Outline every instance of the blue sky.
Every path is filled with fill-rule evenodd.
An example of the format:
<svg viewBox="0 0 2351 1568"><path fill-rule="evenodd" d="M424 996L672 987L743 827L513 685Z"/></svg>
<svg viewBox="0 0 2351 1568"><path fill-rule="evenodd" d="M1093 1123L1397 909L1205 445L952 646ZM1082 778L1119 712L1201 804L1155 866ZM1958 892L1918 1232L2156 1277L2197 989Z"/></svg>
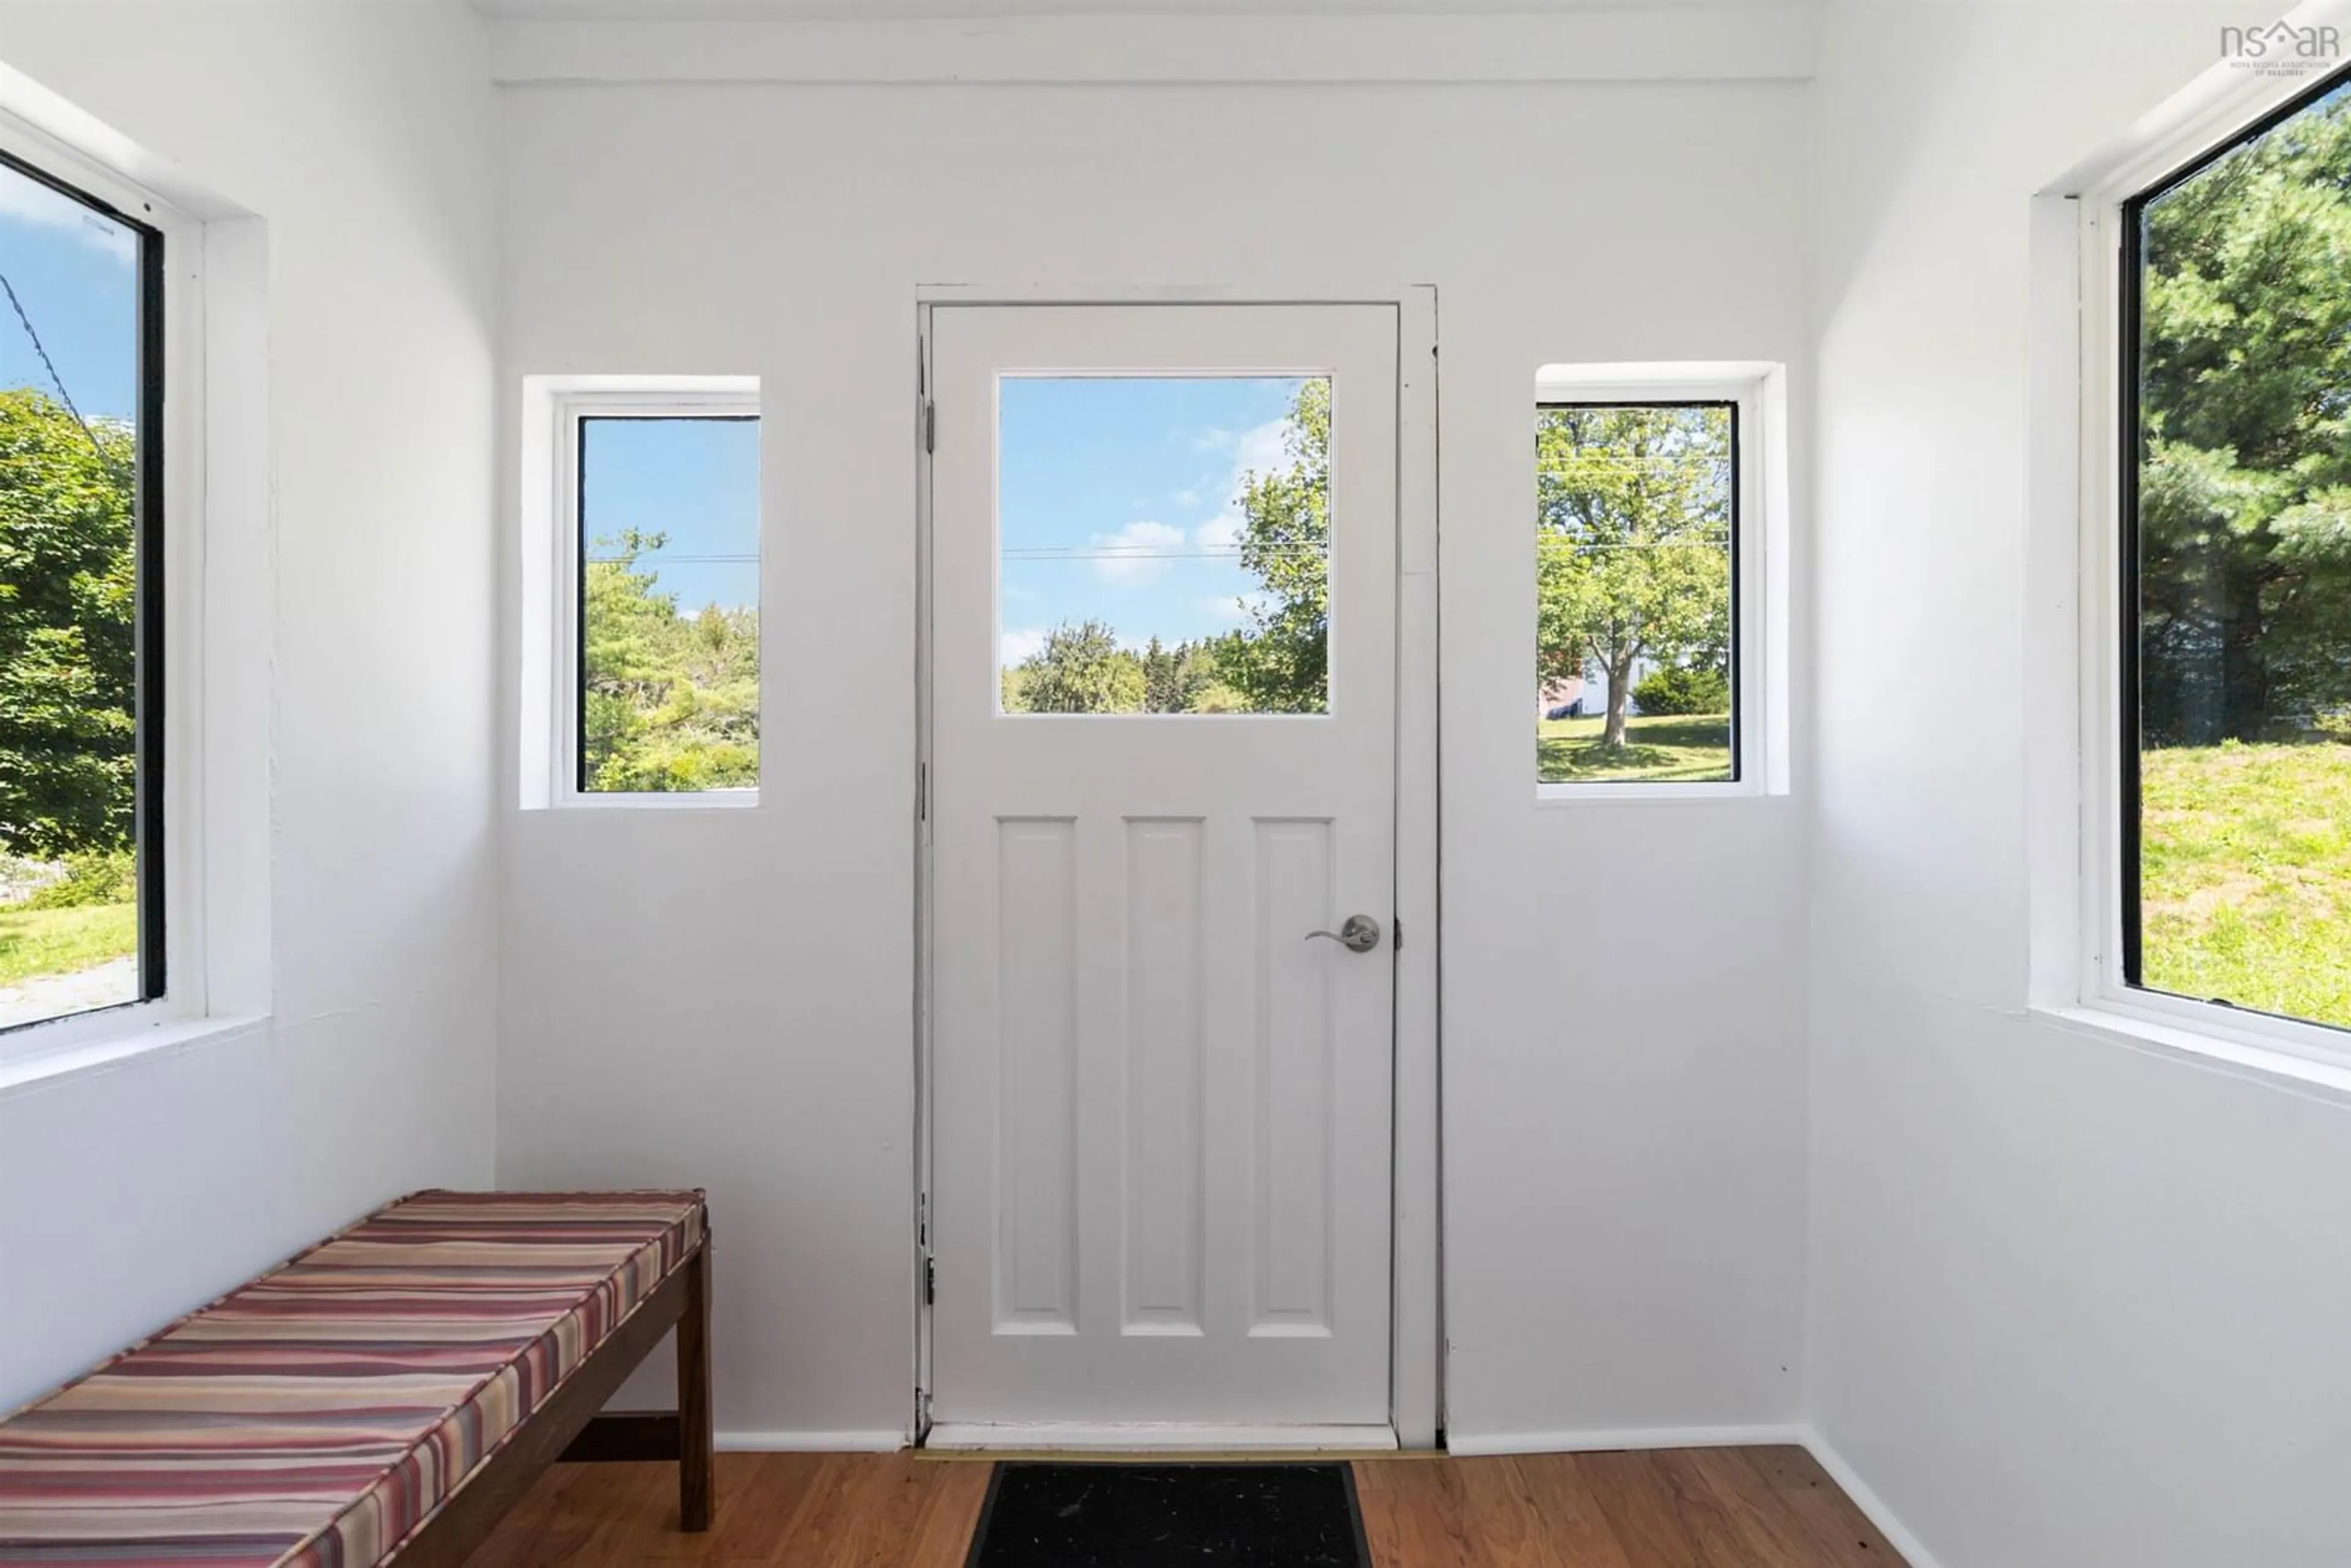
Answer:
<svg viewBox="0 0 2351 1568"><path fill-rule="evenodd" d="M1283 417L1302 382L1297 378L1006 378L998 388L999 638L1003 664L1013 664L1039 647L1048 629L1092 618L1110 623L1123 644L1139 648L1154 635L1169 644L1221 633L1240 625L1257 583L1235 559L1237 491L1242 473L1287 467L1280 441Z"/></svg>
<svg viewBox="0 0 2351 1568"><path fill-rule="evenodd" d="M756 419L591 418L582 420L581 536L590 558L611 554L608 542L630 528L668 536L664 548L639 556L639 567L652 569L660 591L675 594L681 612L693 613L713 603L727 608L757 608L758 589L759 514L758 423Z"/></svg>
<svg viewBox="0 0 2351 1568"><path fill-rule="evenodd" d="M0 267L46 346L70 398L85 418L130 419L135 409L138 345L136 234L12 169L0 165ZM57 390L14 311L0 298L0 387L34 387L55 398Z"/></svg>
<svg viewBox="0 0 2351 1568"><path fill-rule="evenodd" d="M688 613L714 602L731 607L757 606L759 537L758 426L756 421L591 420L588 423L582 532L589 542L630 528L669 535L667 546L641 559ZM31 386L55 397L58 379L85 418L130 419L135 409L138 336L136 234L12 169L0 166L0 266L56 366L56 381L41 362L22 324L0 298L0 387Z"/></svg>
<svg viewBox="0 0 2351 1568"><path fill-rule="evenodd" d="M1128 646L1211 637L1243 624L1257 585L1236 559L1236 492L1244 473L1285 468L1281 422L1301 382L1297 377L1007 377L999 385L1000 648L1008 665L1033 652L1052 626L1091 619L1107 622ZM583 423L582 537L589 549L630 528L668 535L666 546L640 559L688 613L708 604L756 607L760 533L757 421L590 419ZM13 170L0 168L0 264L85 417L130 418L137 379L136 235ZM21 326L0 300L0 385L57 390Z"/></svg>

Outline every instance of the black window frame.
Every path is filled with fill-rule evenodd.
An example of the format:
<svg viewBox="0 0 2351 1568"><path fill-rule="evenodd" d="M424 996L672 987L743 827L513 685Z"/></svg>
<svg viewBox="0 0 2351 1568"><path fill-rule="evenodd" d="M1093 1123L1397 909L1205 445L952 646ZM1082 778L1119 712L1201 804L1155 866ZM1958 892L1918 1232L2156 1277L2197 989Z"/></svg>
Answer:
<svg viewBox="0 0 2351 1568"><path fill-rule="evenodd" d="M1728 777L1720 779L1636 781L1644 788L1676 789L1698 786L1736 785L1745 782L1745 663L1742 645L1747 611L1744 571L1745 498L1743 400L1736 397L1597 398L1540 397L1535 404L1538 417L1548 411L1579 409L1721 409L1728 413L1729 426L1729 620L1727 655L1730 706L1729 735L1730 768Z"/></svg>
<svg viewBox="0 0 2351 1568"><path fill-rule="evenodd" d="M132 845L137 897L139 995L124 1001L6 1026L0 1034L37 1028L163 999L168 989L165 846L167 517L165 500L166 326L165 237L161 228L51 171L0 148L0 168L22 175L131 231L138 239L138 402L132 496L134 735Z"/></svg>
<svg viewBox="0 0 2351 1568"><path fill-rule="evenodd" d="M2223 998L2198 997L2147 985L2144 980L2142 727L2140 477L2147 455L2140 373L2147 208L2205 171L2351 84L2351 67L2333 72L2133 193L2120 202L2117 292L2116 447L2120 465L2116 488L2117 573L2116 697L2119 767L2117 786L2119 958L2124 988L2341 1033L2351 1033L2345 1026L2246 1006Z"/></svg>

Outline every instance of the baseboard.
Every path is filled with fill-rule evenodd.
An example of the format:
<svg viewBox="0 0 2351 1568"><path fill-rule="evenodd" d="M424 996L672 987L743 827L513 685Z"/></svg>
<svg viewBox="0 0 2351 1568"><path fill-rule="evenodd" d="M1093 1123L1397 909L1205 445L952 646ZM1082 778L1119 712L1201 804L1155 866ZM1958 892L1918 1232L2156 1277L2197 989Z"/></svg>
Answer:
<svg viewBox="0 0 2351 1568"><path fill-rule="evenodd" d="M1445 1448L1452 1455L1467 1457L1518 1454L1743 1446L1807 1445L1812 1435L1806 1427L1792 1425L1770 1425L1598 1429L1474 1434L1447 1430Z"/></svg>
<svg viewBox="0 0 2351 1568"><path fill-rule="evenodd" d="M909 1446L910 1438L904 1431L894 1429L835 1429L773 1431L717 1431L715 1445L719 1451L740 1452L889 1452Z"/></svg>
<svg viewBox="0 0 2351 1568"><path fill-rule="evenodd" d="M1282 1449L1311 1451L1376 1451L1397 1448L1394 1428L1385 1425L1341 1426L1337 1425L1258 1426L1168 1423L1124 1424L991 1424L940 1422L931 1427L925 1445L930 1449L1002 1449L1024 1451L1092 1449L1140 1452L1197 1450L1229 1452Z"/></svg>
<svg viewBox="0 0 2351 1568"><path fill-rule="evenodd" d="M1942 1568L1938 1559L1926 1548L1858 1473L1817 1431L1806 1429L1800 1440L1822 1468L1886 1540L1904 1558L1910 1568Z"/></svg>

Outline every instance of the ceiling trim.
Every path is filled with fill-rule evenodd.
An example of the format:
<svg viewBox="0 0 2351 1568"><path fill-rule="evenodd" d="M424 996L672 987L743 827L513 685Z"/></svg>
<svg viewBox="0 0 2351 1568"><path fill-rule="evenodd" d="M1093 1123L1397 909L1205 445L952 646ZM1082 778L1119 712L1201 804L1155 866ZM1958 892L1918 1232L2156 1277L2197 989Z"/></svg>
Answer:
<svg viewBox="0 0 2351 1568"><path fill-rule="evenodd" d="M493 20L489 25L493 78L504 85L616 83L916 84L1205 84L1719 81L1806 81L1814 74L1820 10L1812 3L1742 3L1592 9L1543 15L1192 16L1089 15L973 20L810 21L682 20Z"/></svg>

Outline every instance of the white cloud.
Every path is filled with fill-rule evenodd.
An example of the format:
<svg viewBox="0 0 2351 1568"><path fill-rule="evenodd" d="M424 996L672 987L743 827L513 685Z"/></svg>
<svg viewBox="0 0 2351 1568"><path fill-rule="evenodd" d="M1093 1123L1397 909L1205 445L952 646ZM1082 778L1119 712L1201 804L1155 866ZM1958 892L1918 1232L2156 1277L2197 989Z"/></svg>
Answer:
<svg viewBox="0 0 2351 1568"><path fill-rule="evenodd" d="M1186 540L1182 530L1155 520L1138 520L1112 534L1096 534L1091 537L1094 570L1103 580L1120 586L1134 586L1155 580L1165 570L1169 557L1184 550Z"/></svg>
<svg viewBox="0 0 2351 1568"><path fill-rule="evenodd" d="M1193 543L1199 551L1213 555L1226 555L1237 548L1241 533L1241 521L1232 514L1223 514L1198 526L1193 533Z"/></svg>
<svg viewBox="0 0 2351 1568"><path fill-rule="evenodd" d="M1240 435L1236 449L1234 484L1237 490L1243 476L1251 472L1261 474L1286 473L1291 463L1283 443L1288 423L1277 419L1259 426Z"/></svg>
<svg viewBox="0 0 2351 1568"><path fill-rule="evenodd" d="M1198 601L1199 608L1207 613L1237 625L1247 622L1252 614L1266 608L1270 602L1269 597L1259 591L1246 594L1211 596Z"/></svg>
<svg viewBox="0 0 2351 1568"><path fill-rule="evenodd" d="M8 171L0 171L0 216L70 233L94 247L122 262L130 262L136 255L136 239L132 229L100 216L78 202L37 182Z"/></svg>
<svg viewBox="0 0 2351 1568"><path fill-rule="evenodd" d="M1231 470L1224 480L1220 505L1231 506L1239 497L1243 484L1252 474L1262 476L1288 473L1292 462L1283 442L1288 424L1284 419L1268 422L1228 440L1234 455Z"/></svg>
<svg viewBox="0 0 2351 1568"><path fill-rule="evenodd" d="M1186 489L1176 493L1174 498L1178 507L1187 508L1196 505L1199 498L1196 491Z"/></svg>
<svg viewBox="0 0 2351 1568"><path fill-rule="evenodd" d="M1001 633L999 641L999 662L1001 666L1008 668L1019 664L1042 649L1047 633L1043 628L1009 629Z"/></svg>

